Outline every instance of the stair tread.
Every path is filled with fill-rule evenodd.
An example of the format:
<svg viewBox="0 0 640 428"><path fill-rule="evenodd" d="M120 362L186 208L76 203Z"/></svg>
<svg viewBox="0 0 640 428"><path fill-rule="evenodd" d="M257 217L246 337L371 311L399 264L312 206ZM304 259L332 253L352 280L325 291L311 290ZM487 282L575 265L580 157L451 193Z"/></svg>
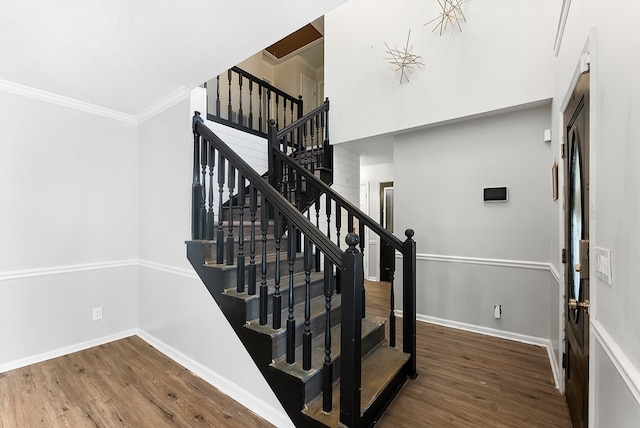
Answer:
<svg viewBox="0 0 640 428"><path fill-rule="evenodd" d="M312 376L321 371L324 361L325 355L324 334L313 337L312 344L312 365L311 369L307 371L302 368L302 346L296 347L296 362L291 364L286 363L286 356L279 357L272 362L271 366L303 381L305 381ZM368 316L362 320L362 337L365 337L376 329L385 324L386 320L384 318L373 316ZM331 360L333 361L340 355L341 347L341 327L339 323L331 329L332 344L331 345Z"/></svg>
<svg viewBox="0 0 640 428"><path fill-rule="evenodd" d="M204 267L215 268L225 270L237 269L237 264L229 265L225 263L219 264L214 261L206 262L205 260ZM281 250L281 266L284 279L284 271L288 272L288 260L286 257L286 247ZM261 260L262 254L255 254L256 267L258 270L258 282L260 279ZM267 254L267 263L276 262L276 251L269 251ZM249 267L250 256L249 252L245 250L245 266ZM299 259L303 257L303 253L296 253L296 259ZM234 258L237 260L237 253Z"/></svg>
<svg viewBox="0 0 640 428"><path fill-rule="evenodd" d="M255 295L248 295L246 284L244 292L238 292L236 287L227 288L224 292L225 295L248 301L260 298L258 291ZM304 271L294 273L294 287L304 285L305 277L306 276ZM324 280L324 273L312 271L310 274L310 280L311 284ZM282 293L289 288L289 276L287 271L287 274L282 276L280 287L281 293ZM268 294L271 295L275 292L275 279L272 278L267 280ZM260 278L257 278L256 290L260 288Z"/></svg>
<svg viewBox="0 0 640 428"><path fill-rule="evenodd" d="M405 363L409 360L410 356L397 348L392 348L387 345L386 339L366 357L362 362L361 399L361 415L368 408L402 368ZM339 425L339 400L340 382L338 381L333 384L333 410L328 413L323 412L322 407L323 403L321 394L303 410L303 413L310 417L319 421L327 426L334 427Z"/></svg>
<svg viewBox="0 0 640 428"><path fill-rule="evenodd" d="M266 325L260 325L258 319L247 321L244 327L269 336L275 337L286 333L286 326L288 313L287 302L287 295L282 294L282 328L273 330L272 325L273 314L269 314ZM312 319L325 313L325 301L324 296L319 296L310 300L310 316ZM301 325L304 321L304 302L300 302L294 306L294 310L293 314L296 321L296 325ZM332 297L332 310L341 305L341 296L335 293Z"/></svg>

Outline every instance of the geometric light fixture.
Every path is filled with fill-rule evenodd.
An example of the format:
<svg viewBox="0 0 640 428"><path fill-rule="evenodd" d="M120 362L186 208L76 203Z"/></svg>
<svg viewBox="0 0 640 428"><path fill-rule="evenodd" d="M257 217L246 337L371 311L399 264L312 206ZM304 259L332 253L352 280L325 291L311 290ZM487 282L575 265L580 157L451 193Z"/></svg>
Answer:
<svg viewBox="0 0 640 428"><path fill-rule="evenodd" d="M384 59L389 61L389 63L397 66L396 71L400 71L401 74L400 83L405 79L409 82L408 75L412 70L414 66L420 68L421 65L425 65L421 61L421 56L412 54L411 52L412 48L409 47L409 43L411 30L409 30L406 44L404 48L400 49L395 48L391 49L385 41L387 49L386 53L391 56Z"/></svg>
<svg viewBox="0 0 640 428"><path fill-rule="evenodd" d="M437 22L432 31L435 31L438 27L440 35L449 25L456 26L462 31L460 24L460 21L466 22L466 19L462 11L462 3L466 0L438 0L441 10L440 15L423 25L425 26L433 22Z"/></svg>

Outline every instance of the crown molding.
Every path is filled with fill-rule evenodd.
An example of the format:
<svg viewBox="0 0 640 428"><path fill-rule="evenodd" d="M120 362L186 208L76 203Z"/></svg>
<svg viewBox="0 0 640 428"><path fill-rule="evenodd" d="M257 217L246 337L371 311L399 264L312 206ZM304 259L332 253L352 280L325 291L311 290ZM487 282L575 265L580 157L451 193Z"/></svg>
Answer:
<svg viewBox="0 0 640 428"><path fill-rule="evenodd" d="M190 95L190 90L185 87L181 87L160 100L146 108L135 116L136 123L140 124L152 118L162 112L185 100L189 99Z"/></svg>
<svg viewBox="0 0 640 428"><path fill-rule="evenodd" d="M563 0L561 11L556 32L556 35L554 43L554 51L556 56L558 56L562 42L563 37L571 3L571 0Z"/></svg>
<svg viewBox="0 0 640 428"><path fill-rule="evenodd" d="M6 92L57 105L116 120L131 124L138 124L135 116L93 104L81 101L68 97L38 89L0 79L0 90Z"/></svg>
<svg viewBox="0 0 640 428"><path fill-rule="evenodd" d="M146 108L136 115L121 112L61 95L34 88L24 85L0 79L0 91L11 93L44 102L57 105L123 122L129 124L138 125L150 119L160 113L189 98L190 94L190 90L185 87L181 87L176 90L152 105Z"/></svg>

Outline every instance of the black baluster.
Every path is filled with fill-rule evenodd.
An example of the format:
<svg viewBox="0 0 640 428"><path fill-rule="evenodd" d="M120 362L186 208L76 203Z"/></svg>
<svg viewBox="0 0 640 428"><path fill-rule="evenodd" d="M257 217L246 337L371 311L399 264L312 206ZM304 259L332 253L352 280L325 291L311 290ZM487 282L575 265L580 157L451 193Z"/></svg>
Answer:
<svg viewBox="0 0 640 428"><path fill-rule="evenodd" d="M232 71L230 68L228 71L228 118L226 118L230 121L232 121Z"/></svg>
<svg viewBox="0 0 640 428"><path fill-rule="evenodd" d="M315 136L316 156L314 162L317 167L323 166L322 163L322 152L320 143L322 135L322 129L321 125L322 119L322 113L318 114L315 118L316 133Z"/></svg>
<svg viewBox="0 0 640 428"><path fill-rule="evenodd" d="M267 325L268 301L267 274L267 240L268 222L269 218L268 213L269 209L267 200L263 194L261 197L261 223L262 245L262 262L261 279L259 301L259 321L260 325Z"/></svg>
<svg viewBox="0 0 640 428"><path fill-rule="evenodd" d="M282 129L286 128L287 124L286 114L287 110L287 98L285 97L283 97L283 120Z"/></svg>
<svg viewBox="0 0 640 428"><path fill-rule="evenodd" d="M331 200L328 193L326 194L325 195L325 209L327 225L327 236L331 241L331 214L332 210L331 205Z"/></svg>
<svg viewBox="0 0 640 428"><path fill-rule="evenodd" d="M207 158L209 166L208 200L208 208L206 226L206 240L213 240L214 238L215 221L214 202L214 178L215 156L215 150L211 144L207 144L208 150Z"/></svg>
<svg viewBox="0 0 640 428"><path fill-rule="evenodd" d="M227 265L234 265L234 237L233 233L234 213L234 199L233 194L235 187L235 168L229 163L228 172L228 193L229 197L228 208L228 225L227 248Z"/></svg>
<svg viewBox="0 0 640 428"><path fill-rule="evenodd" d="M239 175L238 193L239 229L239 238L237 264L237 292L244 292L245 288L245 265L244 242L244 220L245 198L245 176Z"/></svg>
<svg viewBox="0 0 640 428"><path fill-rule="evenodd" d="M320 231L319 221L320 213L319 215L320 209L320 193L319 188L316 192L314 205L315 205L316 224L316 228ZM316 256L315 260L316 272L320 272L320 264L321 256L320 252L316 248L315 258Z"/></svg>
<svg viewBox="0 0 640 428"><path fill-rule="evenodd" d="M224 264L224 241L223 218L223 196L225 180L225 159L219 151L218 153L218 182L219 190L218 219L217 242L217 264Z"/></svg>
<svg viewBox="0 0 640 428"><path fill-rule="evenodd" d="M271 109L271 90L267 88L267 117L267 121L270 121L272 118L273 120Z"/></svg>
<svg viewBox="0 0 640 428"><path fill-rule="evenodd" d="M249 268L248 295L256 295L256 266L255 262L256 248L256 223L257 201L257 191L253 184L250 187L250 206L249 204L251 226L250 227L250 259Z"/></svg>
<svg viewBox="0 0 640 428"><path fill-rule="evenodd" d="M333 266L328 257L325 257L324 270L324 285L325 307L325 341L324 346L325 350L325 354L323 366L323 411L328 412L332 411L332 396L333 374L333 364L331 356L331 347L332 343L331 330L331 316L333 285Z"/></svg>
<svg viewBox="0 0 640 428"><path fill-rule="evenodd" d="M307 236L304 237L304 247L303 251L305 278L305 298L304 321L303 346L303 370L310 370L312 362L311 353L312 335L310 327L311 305L310 301L311 297L310 282L310 275L312 260L311 242Z"/></svg>
<svg viewBox="0 0 640 428"><path fill-rule="evenodd" d="M238 123L242 126L244 125L243 116L243 103L242 94L243 76L240 74L238 74L239 80L239 104L238 119Z"/></svg>
<svg viewBox="0 0 640 428"><path fill-rule="evenodd" d="M248 123L249 128L253 130L254 129L253 116L253 80L249 79L249 114L248 119L249 125Z"/></svg>
<svg viewBox="0 0 640 428"><path fill-rule="evenodd" d="M341 206L336 202L335 222L336 224L336 244L340 249L341 245L340 239L341 223Z"/></svg>
<svg viewBox="0 0 640 428"><path fill-rule="evenodd" d="M216 78L216 94L215 111L215 115L219 118L221 113L220 94L220 78L219 74Z"/></svg>
<svg viewBox="0 0 640 428"><path fill-rule="evenodd" d="M391 347L396 347L396 328L395 305L394 278L395 272L395 256L391 263L389 275L390 283L390 301L389 324L390 337L389 342ZM389 243L390 250L395 251L395 250Z"/></svg>
<svg viewBox="0 0 640 428"><path fill-rule="evenodd" d="M280 129L279 115L279 99L280 97L276 92L275 97L275 107L276 113L275 111L276 117L275 115L276 128L279 129Z"/></svg>
<svg viewBox="0 0 640 428"><path fill-rule="evenodd" d="M359 226L360 246L360 251L364 261L365 253L364 255L365 245L364 239L365 233L365 226L363 222L359 222ZM362 316L364 319L366 311L366 298L364 278L364 270L363 270L362 281ZM364 262L363 264L363 269L364 269Z"/></svg>
<svg viewBox="0 0 640 428"><path fill-rule="evenodd" d="M283 223L282 216L278 208L274 206L274 233L276 254L275 265L275 288L273 298L273 329L281 329L281 294L280 290L281 274L281 240L283 233Z"/></svg>
<svg viewBox="0 0 640 428"><path fill-rule="evenodd" d="M203 143L201 146L201 182L203 185L201 196L201 202L200 209L203 214L201 219L202 223L200 228L205 234L207 229L207 219L208 215L207 210L207 202L206 198L207 194L206 188L207 176L207 170L208 160L207 162L208 149L210 146L209 142L203 139Z"/></svg>
<svg viewBox="0 0 640 428"><path fill-rule="evenodd" d="M295 362L295 329L294 306L294 276L296 252L296 238L297 232L296 228L293 224L289 224L288 237L288 251L289 273L288 307L286 351L286 361L290 364Z"/></svg>
<svg viewBox="0 0 640 428"><path fill-rule="evenodd" d="M262 100L263 90L264 89L260 84L258 93L259 101L258 99L259 104L259 108L258 106L259 111L258 128L259 132L262 133L264 128L263 121L264 121L263 116L263 104Z"/></svg>

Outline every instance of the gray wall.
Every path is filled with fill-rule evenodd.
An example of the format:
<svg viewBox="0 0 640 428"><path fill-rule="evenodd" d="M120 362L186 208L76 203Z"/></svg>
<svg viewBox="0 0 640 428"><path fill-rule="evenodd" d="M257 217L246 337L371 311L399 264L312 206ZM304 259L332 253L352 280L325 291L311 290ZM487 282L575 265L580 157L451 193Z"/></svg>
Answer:
<svg viewBox="0 0 640 428"><path fill-rule="evenodd" d="M550 128L550 104L409 133L394 137L393 174L395 193L395 230L401 233L407 228L414 228L418 257L417 312L422 319L466 327L553 347L557 351L559 347L559 284L557 274L550 264L551 219L555 204L551 192L551 168L554 160L551 146L543 141L543 130ZM483 203L483 187L508 186L510 200L500 203ZM494 319L493 304L502 304L502 319Z"/></svg>

